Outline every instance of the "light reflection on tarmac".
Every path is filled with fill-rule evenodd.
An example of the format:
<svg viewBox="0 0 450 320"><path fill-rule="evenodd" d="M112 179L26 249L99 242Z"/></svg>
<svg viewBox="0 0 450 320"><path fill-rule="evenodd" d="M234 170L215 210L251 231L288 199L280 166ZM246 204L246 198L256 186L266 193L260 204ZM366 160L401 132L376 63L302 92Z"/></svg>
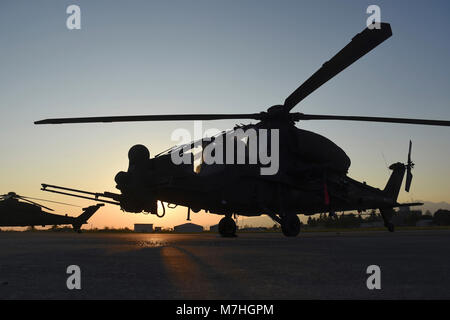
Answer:
<svg viewBox="0 0 450 320"><path fill-rule="evenodd" d="M400 231L392 234L387 232L305 233L296 238L285 238L280 234L270 233L241 234L236 238L222 238L215 234L156 234L32 233L0 232L0 298L63 299L71 298L82 299L264 299L380 299L450 298L450 257L448 250L450 243L450 230L432 231ZM382 290L368 290L366 286L366 267L373 264L380 265ZM67 290L66 285L66 267L74 264L81 268L81 290Z"/></svg>

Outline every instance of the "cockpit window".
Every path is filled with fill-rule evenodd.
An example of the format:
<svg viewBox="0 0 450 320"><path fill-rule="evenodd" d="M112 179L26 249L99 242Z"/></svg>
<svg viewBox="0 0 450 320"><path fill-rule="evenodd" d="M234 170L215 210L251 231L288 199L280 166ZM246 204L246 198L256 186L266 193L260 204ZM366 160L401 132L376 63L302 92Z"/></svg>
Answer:
<svg viewBox="0 0 450 320"><path fill-rule="evenodd" d="M212 136L196 140L186 144L178 145L172 147L163 152L159 153L155 157L167 156L177 152L177 157L183 158L183 164L192 164L192 168L193 172L198 173L202 172L202 167L209 166L215 164L222 164L227 163L227 160L225 152L228 140L233 139L234 153L234 163L245 163L248 156L248 143L249 137L244 135L237 137L235 134L235 130L226 130ZM237 151L241 154L243 159L237 159Z"/></svg>

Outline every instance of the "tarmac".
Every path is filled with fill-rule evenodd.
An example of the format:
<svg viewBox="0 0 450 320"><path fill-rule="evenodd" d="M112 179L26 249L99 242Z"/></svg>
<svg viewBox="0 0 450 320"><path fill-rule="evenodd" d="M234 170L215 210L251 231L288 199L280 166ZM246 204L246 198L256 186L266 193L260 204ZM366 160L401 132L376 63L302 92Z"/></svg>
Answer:
<svg viewBox="0 0 450 320"><path fill-rule="evenodd" d="M0 299L243 299L450 299L450 230L421 230L390 233L386 231L354 232L307 232L295 238L288 238L276 233L254 233L240 234L235 238L222 238L215 234L129 234L26 232L0 232ZM379 265L381 289L367 289L367 279L372 275L367 273L367 268L372 265ZM81 289L68 290L67 281L72 274L66 272L70 265L79 265Z"/></svg>

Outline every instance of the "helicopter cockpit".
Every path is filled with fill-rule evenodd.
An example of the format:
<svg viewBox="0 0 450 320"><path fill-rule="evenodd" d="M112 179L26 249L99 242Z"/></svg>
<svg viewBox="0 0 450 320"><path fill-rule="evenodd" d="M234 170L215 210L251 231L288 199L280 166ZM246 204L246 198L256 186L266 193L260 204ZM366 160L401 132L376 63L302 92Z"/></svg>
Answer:
<svg viewBox="0 0 450 320"><path fill-rule="evenodd" d="M230 165L241 164L257 164L256 157L251 157L251 154L257 156L258 137L256 131L245 131L239 126L233 129L222 131L210 136L199 139L189 143L175 146L163 152L156 155L155 158L166 157L170 155L173 163L177 165L184 164L190 170L196 174L203 175L207 175L223 171L225 168L224 164Z"/></svg>

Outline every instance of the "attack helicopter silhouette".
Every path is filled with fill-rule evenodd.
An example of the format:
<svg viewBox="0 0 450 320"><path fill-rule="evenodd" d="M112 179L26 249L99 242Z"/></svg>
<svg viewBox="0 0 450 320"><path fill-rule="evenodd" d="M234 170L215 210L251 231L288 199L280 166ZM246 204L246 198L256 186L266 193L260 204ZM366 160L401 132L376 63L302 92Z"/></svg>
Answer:
<svg viewBox="0 0 450 320"><path fill-rule="evenodd" d="M407 176L405 190L409 191L412 179L411 145L410 141L407 163L398 162L391 165L392 174L383 190L361 183L347 176L350 160L344 151L330 140L316 133L300 129L295 126L296 122L310 120L338 120L449 126L450 121L400 118L304 114L291 112L296 105L322 85L387 39L393 34L389 23L380 23L380 29L366 28L290 95L286 98L283 105L272 106L265 112L246 114L195 114L120 116L48 119L35 122L35 124L87 123L98 122L203 120L240 119L258 120L257 124L237 125L232 131L225 131L215 136L172 148L151 158L149 150L144 145L135 145L128 151L129 165L127 172L120 172L115 176L116 187L121 193L103 192L99 193L45 184L41 188L46 191L119 205L126 212L147 212L163 217L166 209L159 213L157 201L188 207L188 221L191 210L197 212L201 210L224 216L219 223L219 233L224 236L233 236L237 230L232 215L255 216L266 214L281 225L282 233L287 236L298 236L301 224L297 214L309 215L327 212L379 209L389 231L395 231L391 219L395 207L418 205L422 203L398 203L397 199L406 171ZM264 130L268 133L276 132L278 136L279 169L272 175L262 175L260 169L265 167L266 163L248 161L243 164L208 163L202 159L207 148L214 150L236 151L238 145L243 146L245 159L249 161L253 149L248 139L237 138L235 134L238 130L256 132L257 138L269 139L261 134ZM191 162L173 163L174 156L184 156L190 154ZM199 145L202 150L199 155L193 151ZM229 141L237 142L233 147L226 147ZM194 167L195 158L201 163ZM268 141L270 151L273 145Z"/></svg>
<svg viewBox="0 0 450 320"><path fill-rule="evenodd" d="M30 199L69 205L70 204L53 201L22 196L10 191L8 194L0 195L0 226L5 227L20 227L29 226L33 227L39 225L44 227L47 225L67 225L69 224L73 226L74 231L80 232L82 225L87 223L88 219L104 204L99 204L85 208L83 210L82 214L77 217L73 217L54 214L41 210L44 209L52 211L54 210L52 209L30 200Z"/></svg>

